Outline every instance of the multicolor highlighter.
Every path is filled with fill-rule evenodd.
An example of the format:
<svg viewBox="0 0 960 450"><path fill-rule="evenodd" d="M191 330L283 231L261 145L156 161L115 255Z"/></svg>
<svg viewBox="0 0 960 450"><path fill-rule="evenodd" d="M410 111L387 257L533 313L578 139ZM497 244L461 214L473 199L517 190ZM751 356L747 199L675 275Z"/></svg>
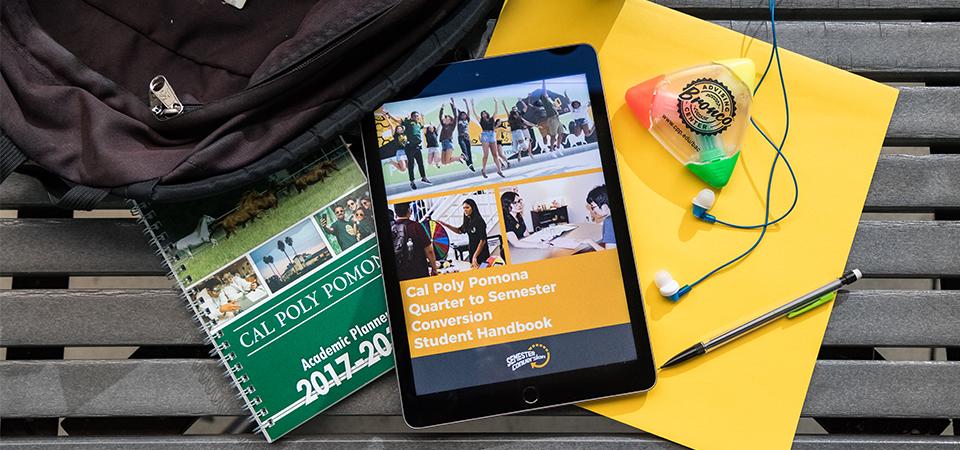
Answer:
<svg viewBox="0 0 960 450"><path fill-rule="evenodd" d="M697 176L714 188L721 188L727 184L739 157L742 138L749 121L756 65L749 59L742 58L718 61L655 77L629 89L626 94L626 101L640 121L671 154Z"/></svg>

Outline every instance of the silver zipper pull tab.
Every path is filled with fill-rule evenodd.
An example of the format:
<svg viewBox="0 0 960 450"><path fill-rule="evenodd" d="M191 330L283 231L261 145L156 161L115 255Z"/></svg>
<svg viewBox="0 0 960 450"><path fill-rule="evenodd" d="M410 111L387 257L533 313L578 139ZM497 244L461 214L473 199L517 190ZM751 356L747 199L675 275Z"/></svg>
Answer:
<svg viewBox="0 0 960 450"><path fill-rule="evenodd" d="M158 118L162 120L174 117L182 113L184 109L183 105L170 84L164 76L158 75L151 80L149 84L149 94L151 110Z"/></svg>

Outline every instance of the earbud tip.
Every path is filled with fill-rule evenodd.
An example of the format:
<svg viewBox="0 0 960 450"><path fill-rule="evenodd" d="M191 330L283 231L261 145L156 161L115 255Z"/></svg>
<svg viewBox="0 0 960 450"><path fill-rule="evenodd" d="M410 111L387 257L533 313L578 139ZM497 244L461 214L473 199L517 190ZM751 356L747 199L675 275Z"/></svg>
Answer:
<svg viewBox="0 0 960 450"><path fill-rule="evenodd" d="M670 273L664 270L662 270L655 273L654 278L655 283L658 288L661 295L669 298L678 292L680 288L679 284L675 281Z"/></svg>
<svg viewBox="0 0 960 450"><path fill-rule="evenodd" d="M713 205L715 203L716 195L714 191L705 188L698 192L696 196L693 200L693 204L701 207L705 209L710 209Z"/></svg>
<svg viewBox="0 0 960 450"><path fill-rule="evenodd" d="M658 287L668 282L673 280L672 275L668 271L664 270L659 270L654 275L655 283Z"/></svg>

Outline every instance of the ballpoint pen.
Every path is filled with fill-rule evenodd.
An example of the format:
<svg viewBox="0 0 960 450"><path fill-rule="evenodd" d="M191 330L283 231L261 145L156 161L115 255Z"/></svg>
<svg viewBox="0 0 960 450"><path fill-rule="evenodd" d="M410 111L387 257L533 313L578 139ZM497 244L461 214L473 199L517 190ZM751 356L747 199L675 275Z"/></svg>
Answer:
<svg viewBox="0 0 960 450"><path fill-rule="evenodd" d="M693 358L707 353L752 331L783 316L793 318L813 309L834 299L837 290L858 280L863 276L857 268L844 273L841 277L826 284L798 298L741 325L725 332L705 342L699 342L676 355L661 366L662 369L676 365Z"/></svg>

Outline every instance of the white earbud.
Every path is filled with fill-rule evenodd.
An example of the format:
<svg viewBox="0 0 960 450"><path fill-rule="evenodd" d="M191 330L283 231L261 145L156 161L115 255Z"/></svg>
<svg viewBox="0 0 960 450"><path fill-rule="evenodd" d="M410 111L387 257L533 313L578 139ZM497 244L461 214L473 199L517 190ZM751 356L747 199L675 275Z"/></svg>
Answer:
<svg viewBox="0 0 960 450"><path fill-rule="evenodd" d="M693 203L692 214L697 218L703 221L711 224L716 222L716 218L707 212L714 204L716 199L716 195L711 189L703 189L693 198L692 203Z"/></svg>
<svg viewBox="0 0 960 450"><path fill-rule="evenodd" d="M711 190L705 188L698 192L698 194L694 198L692 202L695 205L708 210L714 205L716 198L716 194Z"/></svg>
<svg viewBox="0 0 960 450"><path fill-rule="evenodd" d="M679 283L675 281L670 273L664 270L657 271L654 276L656 285L659 289L660 294L665 297L669 298L675 295L679 291L680 287Z"/></svg>

